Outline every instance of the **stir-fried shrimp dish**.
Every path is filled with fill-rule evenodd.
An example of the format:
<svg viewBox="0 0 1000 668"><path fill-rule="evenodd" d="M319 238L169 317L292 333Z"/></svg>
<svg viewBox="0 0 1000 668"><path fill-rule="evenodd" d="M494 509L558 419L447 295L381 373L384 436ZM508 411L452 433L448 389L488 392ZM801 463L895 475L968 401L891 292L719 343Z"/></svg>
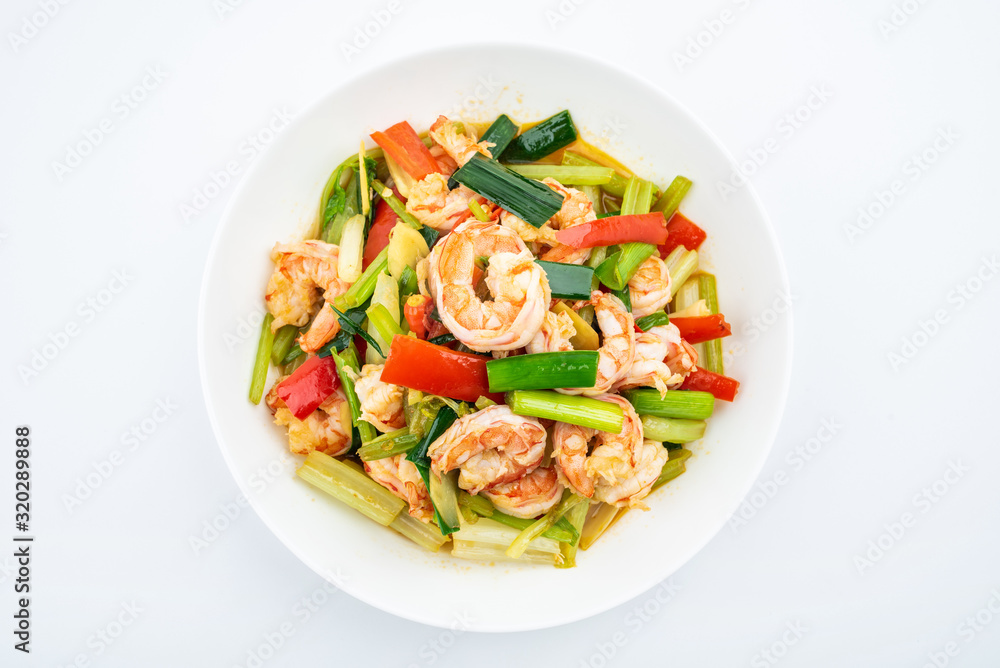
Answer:
<svg viewBox="0 0 1000 668"><path fill-rule="evenodd" d="M568 110L539 122L519 125L503 114L487 125L438 116L421 135L406 121L370 134L375 146L365 146L334 169L321 194L317 223L309 237L276 244L270 252L272 271L263 293L266 311L251 380L250 401L266 405L292 453L305 457L296 474L308 484L428 550L486 562L505 560L569 567L626 513L655 508L655 492L683 474L718 400L733 402L739 383L724 373L722 339L732 332L720 310L715 275L699 269L699 250L707 233L678 210L693 183L682 175L663 185L636 175L609 155L581 139Z"/></svg>

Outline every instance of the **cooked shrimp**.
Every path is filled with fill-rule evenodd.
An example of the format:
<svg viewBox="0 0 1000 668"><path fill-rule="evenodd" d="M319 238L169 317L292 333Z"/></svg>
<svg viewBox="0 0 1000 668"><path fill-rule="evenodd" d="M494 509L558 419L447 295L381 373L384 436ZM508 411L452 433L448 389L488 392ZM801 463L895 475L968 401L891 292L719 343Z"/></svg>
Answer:
<svg viewBox="0 0 1000 668"><path fill-rule="evenodd" d="M458 420L428 447L432 471L438 475L457 468L461 469L458 485L472 494L516 480L537 468L543 457L546 443L546 431L536 419L514 415L507 405L496 405L466 416Z"/></svg>
<svg viewBox="0 0 1000 668"><path fill-rule="evenodd" d="M277 394L277 385L285 378L280 378L267 394L265 401L274 414L275 424L288 427L289 449L296 454L307 454L315 450L333 456L341 455L349 450L352 440L352 427L349 408L345 395L339 389L321 404L318 409L302 420L297 420Z"/></svg>
<svg viewBox="0 0 1000 668"><path fill-rule="evenodd" d="M665 262L654 254L642 264L628 283L633 315L637 318L649 315L661 309L671 301L671 279Z"/></svg>
<svg viewBox="0 0 1000 668"><path fill-rule="evenodd" d="M405 426L405 418L403 410L404 392L403 387L383 382L380 378L384 365L367 364L362 367L360 375L356 381L355 388L361 407L361 414L360 419L370 423L383 433L399 429Z"/></svg>
<svg viewBox="0 0 1000 668"><path fill-rule="evenodd" d="M585 194L578 190L564 186L554 179L546 178L541 181L565 198L559 211L545 224L555 230L565 229L596 220L596 215L593 210L593 204ZM579 249L560 244L554 243L550 249L541 254L540 259L550 261L577 264L583 264L590 256L591 248L583 248Z"/></svg>
<svg viewBox="0 0 1000 668"><path fill-rule="evenodd" d="M547 223L539 227L533 226L509 211L501 210L500 217L500 221L503 226L515 232L525 243L536 244L540 243L545 245L552 246L557 244L554 230Z"/></svg>
<svg viewBox="0 0 1000 668"><path fill-rule="evenodd" d="M624 412L623 429L618 435L563 423L557 423L553 433L553 458L561 481L579 495L620 506L637 506L658 476L667 457L667 450L654 442L660 453L644 445L642 424L630 403L619 395L605 394L597 399L620 405ZM595 446L588 456L588 449L592 441Z"/></svg>
<svg viewBox="0 0 1000 668"><path fill-rule="evenodd" d="M435 246L429 257L428 277L430 293L435 299L442 322L457 339L475 351L511 350L525 346L540 328L551 299L548 281L544 272L534 261L533 256L516 234L496 223L471 220L460 225ZM477 295L474 281L476 257L487 256L489 261L484 282L494 299L485 302Z"/></svg>
<svg viewBox="0 0 1000 668"><path fill-rule="evenodd" d="M440 231L447 231L472 216L469 206L469 201L478 195L461 184L453 190L449 190L447 185L448 177L439 173L431 173L421 180L414 183L410 188L410 196L406 203L406 210L413 215L423 224Z"/></svg>
<svg viewBox="0 0 1000 668"><path fill-rule="evenodd" d="M632 451L623 450L611 447L596 448L587 464L601 471L595 491L595 498L606 503L620 507L634 507L649 509L642 501L650 492L668 458L668 451L658 442L640 438L638 446Z"/></svg>
<svg viewBox="0 0 1000 668"><path fill-rule="evenodd" d="M526 347L528 353L567 351L574 350L570 339L577 333L571 317L566 312L556 313L550 311L545 314L541 328L529 342Z"/></svg>
<svg viewBox="0 0 1000 668"><path fill-rule="evenodd" d="M337 273L339 247L316 240L307 240L288 244L276 244L271 256L276 265L268 284L265 298L269 312L274 316L272 331L276 331L285 325L304 326L319 308L318 314L307 332L299 337L300 346L307 352L315 352L339 332L339 322L334 312L324 306L349 288L349 284L339 279Z"/></svg>
<svg viewBox="0 0 1000 668"><path fill-rule="evenodd" d="M680 387L689 373L694 370L697 363L697 352L679 336L679 331L675 325L669 325L655 327L637 336L635 360L624 377L615 384L615 390L643 386L655 386L663 397L668 390Z"/></svg>
<svg viewBox="0 0 1000 668"><path fill-rule="evenodd" d="M636 343L633 317L616 296L594 290L591 301L595 308L595 316L604 339L599 350L597 381L593 388L559 388L557 391L567 394L580 394L591 396L605 393L628 372L633 363ZM534 339L531 352L551 352L569 349L564 335L543 332Z"/></svg>
<svg viewBox="0 0 1000 668"><path fill-rule="evenodd" d="M439 144L450 157L461 167L477 152L488 158L492 158L490 150L495 144L488 142L476 142L474 137L458 133L454 123L441 114L430 128L429 133L432 139Z"/></svg>
<svg viewBox="0 0 1000 668"><path fill-rule="evenodd" d="M500 510L515 517L524 518L533 518L545 513L555 506L561 499L563 487L560 483L554 468L540 467L530 473L514 481L494 487L482 493Z"/></svg>
<svg viewBox="0 0 1000 668"><path fill-rule="evenodd" d="M682 338L676 325L670 324L666 326L665 338L668 344L668 351L664 361L673 375L680 376L677 386L696 368L698 360L698 353L689 343Z"/></svg>
<svg viewBox="0 0 1000 668"><path fill-rule="evenodd" d="M629 470L622 468L622 459L631 466L631 454L637 451L642 441L642 423L629 402L615 394L605 394L595 398L622 406L625 416L621 432L614 434L558 421L552 433L552 457L562 483L581 496L611 503L606 490L615 485L622 484L632 475ZM593 451L587 455L592 443ZM661 471L657 467L656 476Z"/></svg>
<svg viewBox="0 0 1000 668"><path fill-rule="evenodd" d="M426 486L414 464L406 459L406 452L391 457L364 462L365 469L371 478L409 504L409 514L414 517L426 523L430 522L433 516L433 509Z"/></svg>

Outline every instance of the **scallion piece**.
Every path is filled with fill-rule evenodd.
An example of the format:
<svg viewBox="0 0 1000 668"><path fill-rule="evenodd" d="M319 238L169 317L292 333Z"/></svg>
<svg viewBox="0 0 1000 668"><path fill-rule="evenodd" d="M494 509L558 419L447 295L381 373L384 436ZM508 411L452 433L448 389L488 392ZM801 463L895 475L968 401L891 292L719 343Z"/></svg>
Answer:
<svg viewBox="0 0 1000 668"><path fill-rule="evenodd" d="M293 345L285 356L280 362L281 367L289 364L297 358L304 356L304 352L298 344L293 344Z"/></svg>
<svg viewBox="0 0 1000 668"><path fill-rule="evenodd" d="M373 188L403 222L418 230L423 227L417 218L407 211L404 204L396 197L392 190L379 180L372 178L371 183Z"/></svg>
<svg viewBox="0 0 1000 668"><path fill-rule="evenodd" d="M558 298L577 300L586 300L590 298L595 270L588 266L539 260L535 261L545 271L549 284L552 296Z"/></svg>
<svg viewBox="0 0 1000 668"><path fill-rule="evenodd" d="M602 189L609 194L619 198L623 196L627 186L628 178L616 172L608 183L602 185ZM562 162L563 165L577 166L601 166L600 164L581 155L568 150L563 153ZM608 215L616 215L609 213Z"/></svg>
<svg viewBox="0 0 1000 668"><path fill-rule="evenodd" d="M580 535L583 529L590 503L582 503L575 506L568 511L564 517ZM555 565L558 568L571 568L576 566L575 558L579 548L578 541L574 544L560 543L560 549L563 559L563 563Z"/></svg>
<svg viewBox="0 0 1000 668"><path fill-rule="evenodd" d="M526 177L540 181L546 178L553 178L563 185L586 186L596 186L606 184L611 180L615 173L613 168L594 166L540 165L513 165L511 169Z"/></svg>
<svg viewBox="0 0 1000 668"><path fill-rule="evenodd" d="M629 281L642 264L658 250L655 245L638 242L629 242L621 245L619 253L605 260L596 270L596 274L605 285L616 291L625 289ZM631 215L648 213L650 200L652 196L653 186L651 182L633 177L628 181L621 208L621 215Z"/></svg>
<svg viewBox="0 0 1000 668"><path fill-rule="evenodd" d="M299 330L293 325L285 325L278 330L274 337L271 352L271 361L276 365L281 363L289 353L294 343Z"/></svg>
<svg viewBox="0 0 1000 668"><path fill-rule="evenodd" d="M371 297L374 291L378 275L388 270L388 246L381 251L353 285L343 294L335 298L333 304L338 310L343 311L359 306Z"/></svg>
<svg viewBox="0 0 1000 668"><path fill-rule="evenodd" d="M707 370L724 376L724 368L722 344L722 339L717 338L703 343L704 351L701 366ZM699 297L704 300L706 305L712 314L719 314L719 308L715 275L703 273L697 276L699 292Z"/></svg>
<svg viewBox="0 0 1000 668"><path fill-rule="evenodd" d="M487 222L490 220L489 216L476 199L471 199L469 202L469 207L475 218L481 222Z"/></svg>
<svg viewBox="0 0 1000 668"><path fill-rule="evenodd" d="M392 316L383 304L373 304L366 312L369 321L375 328L383 341L391 342L394 336L405 334L397 321Z"/></svg>
<svg viewBox="0 0 1000 668"><path fill-rule="evenodd" d="M408 451L415 447L419 440L418 436L410 433L409 428L405 428L381 435L361 446L358 451L358 456L364 461L371 461L394 456Z"/></svg>
<svg viewBox="0 0 1000 668"><path fill-rule="evenodd" d="M662 398L658 390L652 389L631 389L622 393L629 401L639 415L649 415L666 418L679 418L693 420L705 420L713 414L715 397L710 393L702 391L684 390L669 391Z"/></svg>
<svg viewBox="0 0 1000 668"><path fill-rule="evenodd" d="M643 426L643 432L645 437L652 440L662 442L685 443L697 440L704 436L707 424L704 420L699 420L659 417L652 415L640 415Z"/></svg>
<svg viewBox="0 0 1000 668"><path fill-rule="evenodd" d="M548 118L522 133L514 139L503 153L503 161L511 163L527 163L534 162L576 141L578 134L568 110L564 110Z"/></svg>
<svg viewBox="0 0 1000 668"><path fill-rule="evenodd" d="M375 439L378 433L372 425L360 419L361 414L360 401L355 390L355 384L352 374L348 372L348 368L356 374L360 369L360 365L353 344L340 353L332 353L344 393L348 403L354 425L358 430L363 444Z"/></svg>
<svg viewBox="0 0 1000 668"><path fill-rule="evenodd" d="M540 227L560 209L565 198L543 184L527 178L496 162L476 153L466 164L454 173L455 180L480 195L502 207L535 227Z"/></svg>
<svg viewBox="0 0 1000 668"><path fill-rule="evenodd" d="M610 256L595 269L595 275L606 285L613 290L617 291L626 289L629 281L641 265L656 252L657 248L655 245L638 242L622 244L619 251Z"/></svg>
<svg viewBox="0 0 1000 668"><path fill-rule="evenodd" d="M688 251L681 245L672 252L665 260L669 274L671 278L671 291L672 295L677 293L680 289L697 269L699 259L698 252L694 250Z"/></svg>
<svg viewBox="0 0 1000 668"><path fill-rule="evenodd" d="M506 551L507 556L516 559L522 555L530 542L534 539L541 536L545 531L554 526L556 522L572 508L583 503L587 499L575 495L565 489L561 502L551 509L544 515L535 521L519 534Z"/></svg>
<svg viewBox="0 0 1000 668"><path fill-rule="evenodd" d="M599 355L598 351L570 351L548 352L513 356L488 361L486 365L490 392L504 392L514 390L593 387L597 376Z"/></svg>
<svg viewBox="0 0 1000 668"><path fill-rule="evenodd" d="M405 457L415 465L429 491L431 488L430 475L430 460L427 453L429 446L447 430L455 421L458 417L456 412L449 405L444 405L439 410L418 444ZM453 526L445 521L442 517L442 513L435 506L435 515L436 521L443 535L453 533L459 529L458 525ZM450 509L444 512L451 517ZM432 498L432 506L435 500Z"/></svg>
<svg viewBox="0 0 1000 668"><path fill-rule="evenodd" d="M495 144L489 151L496 161L503 153L517 134L519 128L507 115L501 114L490 126L483 134L479 140Z"/></svg>
<svg viewBox="0 0 1000 668"><path fill-rule="evenodd" d="M653 484L652 489L654 490L676 478L686 471L686 466L685 462L692 454L689 450L683 449L675 450L670 451L670 458L664 464L659 477Z"/></svg>
<svg viewBox="0 0 1000 668"><path fill-rule="evenodd" d="M461 490L459 494L459 504L470 509L478 515L492 520L518 530L522 531L531 526L534 520L514 517L495 509L491 503L484 497L471 495ZM541 534L543 537L566 543L575 543L579 536L568 522L560 520Z"/></svg>
<svg viewBox="0 0 1000 668"><path fill-rule="evenodd" d="M623 426L624 416L621 406L612 403L586 397L561 394L553 391L541 390L517 390L506 394L506 403L516 415L520 415L551 419L616 434L620 433Z"/></svg>
<svg viewBox="0 0 1000 668"><path fill-rule="evenodd" d="M254 405L259 404L262 397L270 362L270 354L272 349L274 336L271 327L274 319L272 314L267 313L263 320L251 380L249 399Z"/></svg>
<svg viewBox="0 0 1000 668"><path fill-rule="evenodd" d="M296 471L299 477L384 526L389 526L400 512L405 508L406 502L394 495L362 472L319 451L314 451L309 453L304 464Z"/></svg>
<svg viewBox="0 0 1000 668"><path fill-rule="evenodd" d="M692 186L692 180L682 176L677 176L671 183L654 205L651 210L662 212L667 220L677 211L681 202Z"/></svg>
<svg viewBox="0 0 1000 668"><path fill-rule="evenodd" d="M662 326L669 324L669 317L667 313L661 310L636 320L635 324L644 332L648 332L651 328Z"/></svg>

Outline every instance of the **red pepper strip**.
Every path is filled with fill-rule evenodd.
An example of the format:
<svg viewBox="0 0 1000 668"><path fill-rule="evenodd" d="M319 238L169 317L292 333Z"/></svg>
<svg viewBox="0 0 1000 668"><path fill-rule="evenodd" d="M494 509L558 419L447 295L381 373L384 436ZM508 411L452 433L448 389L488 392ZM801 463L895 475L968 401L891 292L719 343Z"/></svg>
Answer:
<svg viewBox="0 0 1000 668"><path fill-rule="evenodd" d="M411 337L396 335L392 342L386 363L381 374L381 381L458 400L474 402L482 395L502 402L503 394L489 394L486 364L491 358L474 354L458 352Z"/></svg>
<svg viewBox="0 0 1000 668"><path fill-rule="evenodd" d="M688 375L680 389L687 390L707 391L714 395L716 399L732 402L736 396L740 383L732 378L697 367L695 371Z"/></svg>
<svg viewBox="0 0 1000 668"><path fill-rule="evenodd" d="M659 246L659 250L662 257L666 257L672 251L679 246L683 246L688 250L697 250L707 237L707 233L679 212L676 212L670 219L667 224L668 237L665 243Z"/></svg>
<svg viewBox="0 0 1000 668"><path fill-rule="evenodd" d="M369 230L363 256L363 263L362 268L366 269L384 248L388 245L390 232L400 218L384 200L380 200L376 206L374 219ZM399 197L398 191L395 196Z"/></svg>
<svg viewBox="0 0 1000 668"><path fill-rule="evenodd" d="M433 301L429 296L419 295L411 295L404 305L404 315L410 329L418 338L423 340L427 339L427 330L424 321L429 311L433 306Z"/></svg>
<svg viewBox="0 0 1000 668"><path fill-rule="evenodd" d="M612 216L556 231L556 238L559 243L575 248L581 248L616 245L631 242L642 242L654 244L665 244L668 240L668 231L664 224L663 214L658 212L644 214Z"/></svg>
<svg viewBox="0 0 1000 668"><path fill-rule="evenodd" d="M377 131L371 134L372 139L405 171L415 179L420 180L430 173L440 172L440 167L438 163L408 122L404 121L394 125L382 132Z"/></svg>
<svg viewBox="0 0 1000 668"><path fill-rule="evenodd" d="M725 337L731 335L731 325L726 322L723 314L714 314L705 316L689 317L670 317L670 323L676 325L682 338L693 344Z"/></svg>
<svg viewBox="0 0 1000 668"><path fill-rule="evenodd" d="M287 378L277 386L277 395L286 405L296 419L304 420L335 392L340 383L333 357L321 357L313 356L300 366Z"/></svg>

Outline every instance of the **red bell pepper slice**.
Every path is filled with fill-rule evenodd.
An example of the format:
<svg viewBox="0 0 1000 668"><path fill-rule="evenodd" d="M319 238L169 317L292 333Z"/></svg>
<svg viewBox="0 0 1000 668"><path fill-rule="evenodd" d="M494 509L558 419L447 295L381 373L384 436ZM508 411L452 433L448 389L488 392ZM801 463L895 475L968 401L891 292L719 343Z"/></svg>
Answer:
<svg viewBox="0 0 1000 668"><path fill-rule="evenodd" d="M384 382L458 400L474 402L481 396L487 396L495 400L502 400L503 395L490 394L486 369L486 364L491 358L474 354L459 352L408 336L396 335L393 340L380 378Z"/></svg>
<svg viewBox="0 0 1000 668"><path fill-rule="evenodd" d="M431 173L440 172L440 167L434 157L408 122L404 121L390 127L383 132L375 132L371 134L372 139L405 171L415 179L420 180Z"/></svg>
<svg viewBox="0 0 1000 668"><path fill-rule="evenodd" d="M434 301L428 296L422 295L411 295L404 305L404 315L410 329L418 338L423 340L427 339L427 329L425 325L425 318L431 309Z"/></svg>
<svg viewBox="0 0 1000 668"><path fill-rule="evenodd" d="M335 392L341 383L332 357L322 357L314 356L307 360L277 386L277 395L286 405L296 419L304 420Z"/></svg>
<svg viewBox="0 0 1000 668"><path fill-rule="evenodd" d="M666 227L668 234L667 241L658 247L662 257L666 257L672 251L679 246L683 246L688 250L697 250L707 237L706 232L678 211L669 220Z"/></svg>
<svg viewBox="0 0 1000 668"><path fill-rule="evenodd" d="M559 243L575 248L581 248L616 245L631 242L643 242L657 245L667 243L669 237L662 213L655 212L644 214L611 216L557 231L556 238Z"/></svg>
<svg viewBox="0 0 1000 668"><path fill-rule="evenodd" d="M736 396L740 383L732 378L709 371L697 366L696 369L688 375L680 389L687 390L707 391L714 395L716 399L732 402Z"/></svg>
<svg viewBox="0 0 1000 668"><path fill-rule="evenodd" d="M699 343L725 337L731 335L731 327L722 314L714 314L705 316L687 317L671 317L669 322L678 328L681 337L692 344Z"/></svg>
<svg viewBox="0 0 1000 668"><path fill-rule="evenodd" d="M376 206L374 219L369 230L363 256L363 263L362 268L366 269L375 259L382 250L388 245L390 232L398 221L399 217L385 201L380 199ZM394 187L395 197L401 197Z"/></svg>

